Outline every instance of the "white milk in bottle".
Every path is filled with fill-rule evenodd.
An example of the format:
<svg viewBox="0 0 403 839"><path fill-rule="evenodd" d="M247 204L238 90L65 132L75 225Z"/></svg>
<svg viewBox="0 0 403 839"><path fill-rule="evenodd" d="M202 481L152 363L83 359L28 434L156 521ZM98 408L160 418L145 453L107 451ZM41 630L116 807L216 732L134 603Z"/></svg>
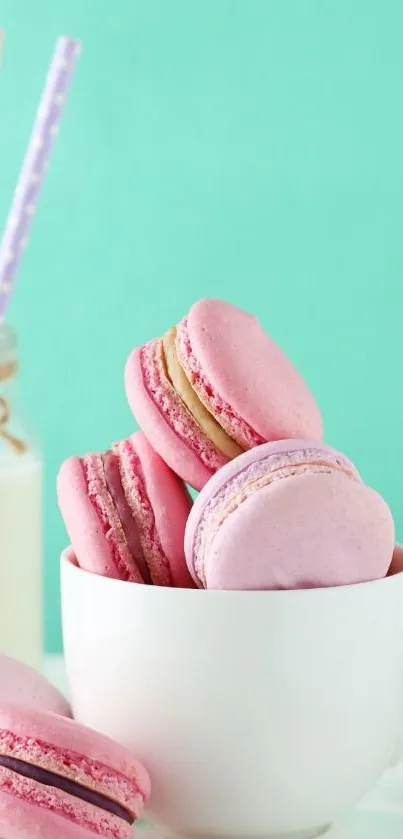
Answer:
<svg viewBox="0 0 403 839"><path fill-rule="evenodd" d="M19 400L18 385L18 359L15 333L9 325L0 322L0 651L40 669L42 665L43 645L42 566L42 460L39 447L35 441Z"/></svg>

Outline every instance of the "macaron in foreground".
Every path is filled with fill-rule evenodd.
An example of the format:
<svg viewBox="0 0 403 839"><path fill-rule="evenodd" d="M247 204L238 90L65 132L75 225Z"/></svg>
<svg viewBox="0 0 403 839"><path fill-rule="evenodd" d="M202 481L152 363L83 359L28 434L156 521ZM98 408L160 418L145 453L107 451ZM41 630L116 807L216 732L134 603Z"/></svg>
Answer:
<svg viewBox="0 0 403 839"><path fill-rule="evenodd" d="M186 565L183 544L185 526L192 502L183 482L175 475L152 448L143 434L137 431L130 439L123 440L104 453L69 458L61 467L57 484L59 505L79 565L87 571L126 581L165 586L194 587Z"/></svg>
<svg viewBox="0 0 403 839"><path fill-rule="evenodd" d="M27 665L5 655L0 654L0 703L13 703L31 708L31 709L55 713L61 716L72 717L70 705L62 694L41 675Z"/></svg>
<svg viewBox="0 0 403 839"><path fill-rule="evenodd" d="M125 749L108 738L72 721L56 715L5 704L0 706L0 826L2 839L92 839L96 836L106 839L131 839L133 822L141 815L144 803L150 795L150 779L144 767Z"/></svg>
<svg viewBox="0 0 403 839"><path fill-rule="evenodd" d="M346 585L382 578L388 573L394 546L394 524L390 510L381 496L363 483L352 463L343 455L323 444L308 440L292 441L287 440L266 444L244 454L226 466L210 480L195 502L186 527L185 550L189 569L197 585L207 588L226 589L291 589Z"/></svg>
<svg viewBox="0 0 403 839"><path fill-rule="evenodd" d="M308 437L317 440L322 440L322 421L318 407L308 388L291 362L264 331L255 317L224 301L207 299L196 302L178 326L168 330L166 334L133 351L128 360L125 373L126 392L133 414L152 445L170 467L194 488L201 489L213 474L228 462L242 453L268 441L286 438Z"/></svg>

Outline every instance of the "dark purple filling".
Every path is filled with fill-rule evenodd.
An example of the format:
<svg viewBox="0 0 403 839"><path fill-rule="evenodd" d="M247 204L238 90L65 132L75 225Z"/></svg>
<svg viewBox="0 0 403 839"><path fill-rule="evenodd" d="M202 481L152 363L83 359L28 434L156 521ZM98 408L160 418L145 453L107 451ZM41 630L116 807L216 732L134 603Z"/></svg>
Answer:
<svg viewBox="0 0 403 839"><path fill-rule="evenodd" d="M120 818L122 820L132 825L134 824L134 819L131 813L118 803L101 794L87 788L73 781L19 759L4 755L0 755L0 766L10 770L15 773L47 786L51 786Z"/></svg>
<svg viewBox="0 0 403 839"><path fill-rule="evenodd" d="M120 520L128 547L135 562L145 584L152 584L152 578L143 551L136 523L128 505L122 484L118 459L112 451L108 451L101 455L107 487L114 503Z"/></svg>

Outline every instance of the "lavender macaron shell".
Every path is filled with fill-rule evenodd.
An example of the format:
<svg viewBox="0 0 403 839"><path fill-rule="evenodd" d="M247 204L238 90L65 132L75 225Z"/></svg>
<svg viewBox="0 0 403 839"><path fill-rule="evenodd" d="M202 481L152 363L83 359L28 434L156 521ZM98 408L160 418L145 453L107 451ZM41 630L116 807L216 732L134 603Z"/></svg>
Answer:
<svg viewBox="0 0 403 839"><path fill-rule="evenodd" d="M238 476L265 461L272 461L269 469L276 465L274 460L297 453L302 454L306 452L307 458L311 459L313 455L333 459L335 463L350 470L360 481L360 476L352 463L347 457L328 445L309 440L281 440L261 445L244 453L228 463L215 474L204 487L195 501L188 520L185 533L185 553L189 570L195 582L201 588L201 584L195 569L197 538L198 529L207 507L214 504L215 497L229 484L235 484Z"/></svg>

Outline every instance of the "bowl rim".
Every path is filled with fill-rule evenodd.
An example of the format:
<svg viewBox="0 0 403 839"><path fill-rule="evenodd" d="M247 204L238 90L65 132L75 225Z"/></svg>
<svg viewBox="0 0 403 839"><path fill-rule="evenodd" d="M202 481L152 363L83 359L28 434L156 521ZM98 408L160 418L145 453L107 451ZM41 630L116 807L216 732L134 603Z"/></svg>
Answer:
<svg viewBox="0 0 403 839"><path fill-rule="evenodd" d="M347 592L351 593L361 591L372 592L373 590L396 584L403 585L403 570L385 577L369 581L338 586L334 586L298 589L268 590L207 590L200 588L189 589L183 588L174 588L175 592L184 597L190 597L229 598L238 599L255 597L260 599L264 598L273 600L309 597L326 597L344 596ZM80 567L75 556L71 545L62 550L60 561L61 573L62 577L65 568L83 578L90 579L99 587L109 587L121 592L136 591L147 589L148 594L152 592L161 597L172 591L172 587L156 586L147 586L139 583L111 578L93 573Z"/></svg>

